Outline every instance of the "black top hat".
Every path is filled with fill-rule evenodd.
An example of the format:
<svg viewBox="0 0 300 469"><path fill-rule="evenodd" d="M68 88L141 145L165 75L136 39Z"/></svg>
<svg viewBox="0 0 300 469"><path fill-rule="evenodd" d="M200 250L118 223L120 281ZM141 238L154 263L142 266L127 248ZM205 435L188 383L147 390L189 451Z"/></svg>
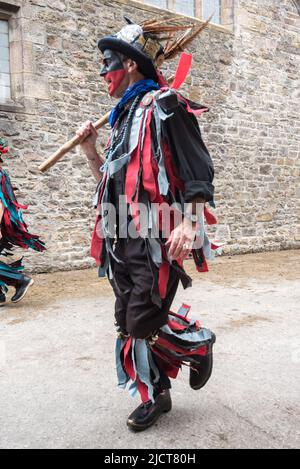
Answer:
<svg viewBox="0 0 300 469"><path fill-rule="evenodd" d="M103 52L108 49L119 52L132 59L137 63L142 74L146 77L156 81L158 80L155 62L158 57L163 54L164 51L162 46L157 39L155 39L153 35L145 34L143 31L142 27L136 24L128 24L119 32L113 35L107 36L99 40L98 45L99 49Z"/></svg>
<svg viewBox="0 0 300 469"><path fill-rule="evenodd" d="M182 22L182 18L176 18L172 19L167 16L159 19L145 21L142 25L135 24L127 18L124 18L128 24L117 33L113 35L107 36L99 40L98 45L99 49L103 52L108 49L119 52L132 59L138 64L140 70L146 77L157 81L158 77L156 68L165 60L172 59L184 50L208 25L212 16L205 22L198 25L190 22L186 24ZM167 41L165 47L162 46L162 41Z"/></svg>

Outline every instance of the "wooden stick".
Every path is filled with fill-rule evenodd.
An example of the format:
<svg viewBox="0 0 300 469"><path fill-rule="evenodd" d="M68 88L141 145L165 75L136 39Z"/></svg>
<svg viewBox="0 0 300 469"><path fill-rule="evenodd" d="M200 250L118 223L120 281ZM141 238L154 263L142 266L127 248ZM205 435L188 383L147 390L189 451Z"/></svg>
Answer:
<svg viewBox="0 0 300 469"><path fill-rule="evenodd" d="M74 149L78 145L82 142L82 137L76 136L67 142L53 154L43 163L37 168L43 173L49 170L53 166L68 153ZM93 124L96 130L98 130L108 123L110 112L109 112L100 119Z"/></svg>
<svg viewBox="0 0 300 469"><path fill-rule="evenodd" d="M43 174L47 171L66 155L68 153L74 149L78 145L83 141L81 137L76 136L67 142L53 154L43 163L38 168ZM109 120L110 112L109 112L93 124L96 130L98 130L108 123ZM174 81L174 75L167 80L170 85Z"/></svg>

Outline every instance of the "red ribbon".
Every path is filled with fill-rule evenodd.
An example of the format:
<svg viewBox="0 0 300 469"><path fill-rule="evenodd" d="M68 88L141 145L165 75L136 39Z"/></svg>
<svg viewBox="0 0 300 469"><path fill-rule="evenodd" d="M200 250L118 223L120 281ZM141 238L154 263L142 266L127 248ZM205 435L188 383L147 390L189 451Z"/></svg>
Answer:
<svg viewBox="0 0 300 469"><path fill-rule="evenodd" d="M176 71L174 80L171 86L171 88L175 89L179 89L186 79L189 72L191 68L192 62L192 55L183 52L180 57L179 63Z"/></svg>
<svg viewBox="0 0 300 469"><path fill-rule="evenodd" d="M204 213L205 219L208 224L209 225L213 225L217 224L217 220L215 216L205 207L204 208Z"/></svg>

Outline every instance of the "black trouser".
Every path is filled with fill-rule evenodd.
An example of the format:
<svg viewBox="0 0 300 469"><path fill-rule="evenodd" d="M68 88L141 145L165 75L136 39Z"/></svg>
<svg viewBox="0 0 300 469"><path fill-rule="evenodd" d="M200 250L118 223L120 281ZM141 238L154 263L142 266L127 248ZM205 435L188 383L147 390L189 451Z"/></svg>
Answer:
<svg viewBox="0 0 300 469"><path fill-rule="evenodd" d="M171 268L167 289L166 299L160 300L161 304L160 306L153 301L153 293L158 297L158 269L153 263L148 255L146 242L143 238L129 239L118 239L116 246L115 253L119 260L124 260L123 265L113 261L112 266L114 278L111 282L116 296L115 309L115 314L116 322L123 332L128 334L137 339L144 339L150 336L157 331L168 322L168 314L177 290L179 281L178 273ZM161 390L171 388L171 384L169 379L165 374L159 358L153 354L151 354L160 372L160 380L155 387L157 393L161 392Z"/></svg>
<svg viewBox="0 0 300 469"><path fill-rule="evenodd" d="M179 281L178 273L171 268L167 289L167 294L165 299L161 300L161 307L153 302L153 292L158 289L158 269L152 262L147 253L146 241L140 237L136 239L130 238L118 240L115 249L115 255L121 260L125 262L121 264L113 261L112 266L114 278L111 282L116 296L115 311L115 315L116 321L121 329L137 339L144 339L151 335L167 323L169 311L177 290Z"/></svg>

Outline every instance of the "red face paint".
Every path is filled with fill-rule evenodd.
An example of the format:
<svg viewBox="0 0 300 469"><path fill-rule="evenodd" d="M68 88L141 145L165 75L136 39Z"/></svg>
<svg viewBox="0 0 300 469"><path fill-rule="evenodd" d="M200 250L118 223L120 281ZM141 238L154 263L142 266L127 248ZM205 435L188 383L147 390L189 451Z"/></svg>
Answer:
<svg viewBox="0 0 300 469"><path fill-rule="evenodd" d="M118 89L122 82L127 72L123 69L119 69L117 70L107 72L104 76L104 80L108 83L108 87L109 95L113 96L116 90Z"/></svg>
<svg viewBox="0 0 300 469"><path fill-rule="evenodd" d="M123 80L126 74L124 67L124 60L122 56L118 52L107 49L103 53L103 66L100 72L100 74L108 84L108 88L110 96L113 96L119 87Z"/></svg>

